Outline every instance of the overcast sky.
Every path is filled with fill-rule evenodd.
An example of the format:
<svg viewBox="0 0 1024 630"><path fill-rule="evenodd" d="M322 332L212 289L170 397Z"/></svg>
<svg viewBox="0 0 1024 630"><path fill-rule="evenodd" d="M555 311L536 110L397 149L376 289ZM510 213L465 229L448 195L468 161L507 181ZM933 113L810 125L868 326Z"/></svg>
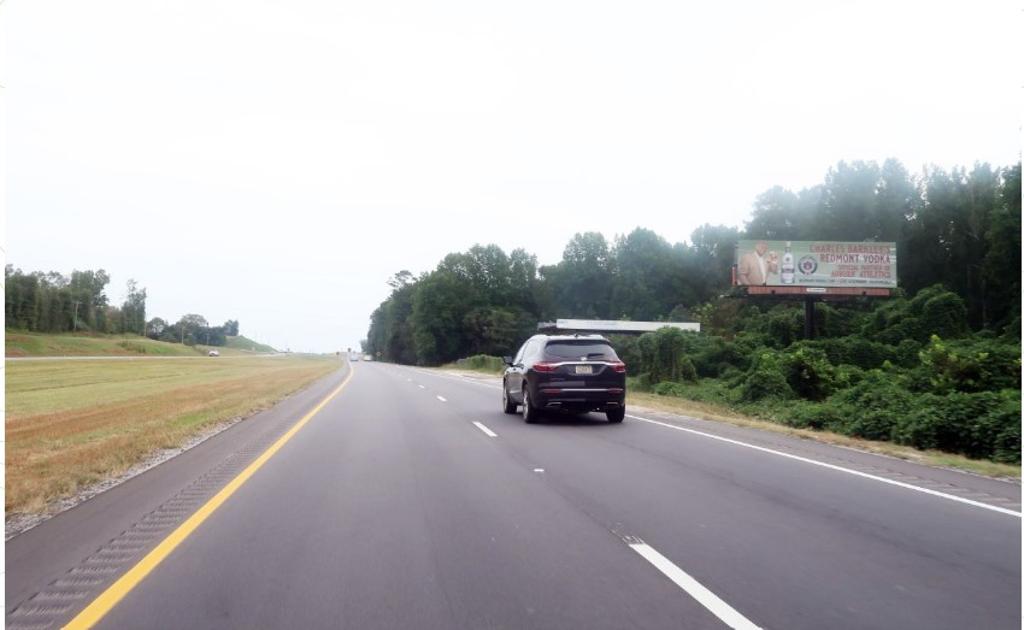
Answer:
<svg viewBox="0 0 1024 630"><path fill-rule="evenodd" d="M944 167L986 161L1002 167L1020 160L1020 7L1014 2L580 2L279 2L7 0L0 7L3 22L7 260L25 270L107 269L113 279L107 293L118 302L130 277L149 291L148 314L171 320L195 311L215 323L237 317L244 333L282 348L325 351L356 345L366 332L370 313L390 291L384 281L397 270L428 271L447 253L485 242L534 252L542 264L556 262L573 233L596 229L610 238L641 225L679 242L704 222L742 226L758 193L777 184L796 189L818 183L837 160L898 158L914 173L930 162Z"/></svg>

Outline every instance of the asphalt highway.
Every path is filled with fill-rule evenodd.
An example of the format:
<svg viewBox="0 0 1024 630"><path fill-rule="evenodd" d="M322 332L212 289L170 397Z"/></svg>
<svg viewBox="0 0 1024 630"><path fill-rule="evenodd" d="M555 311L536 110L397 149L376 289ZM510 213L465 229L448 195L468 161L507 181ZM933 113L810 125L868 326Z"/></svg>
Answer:
<svg viewBox="0 0 1024 630"><path fill-rule="evenodd" d="M94 620L100 628L803 628L1021 628L1021 486L715 423L632 410L623 425L609 425L601 415L552 416L535 426L500 411L500 391L493 380L461 378L450 374L380 363L359 363L198 447L7 542L7 627L54 627Z"/></svg>

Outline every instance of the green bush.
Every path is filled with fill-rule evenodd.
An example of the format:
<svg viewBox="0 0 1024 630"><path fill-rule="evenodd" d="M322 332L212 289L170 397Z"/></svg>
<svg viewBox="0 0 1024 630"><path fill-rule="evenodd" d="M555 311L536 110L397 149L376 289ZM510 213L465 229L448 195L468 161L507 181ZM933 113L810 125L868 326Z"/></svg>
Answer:
<svg viewBox="0 0 1024 630"><path fill-rule="evenodd" d="M784 376L786 366L783 356L777 351L763 349L754 359L741 385L740 399L745 402L756 402L764 400L784 400L793 398L795 394Z"/></svg>
<svg viewBox="0 0 1024 630"><path fill-rule="evenodd" d="M1007 344L994 339L970 339L947 342L933 335L929 344L919 353L920 365L916 370L917 382L920 386L926 381L930 390L936 393L955 391L967 392L996 391L1003 389L1020 389L1021 380L1020 346Z"/></svg>
<svg viewBox="0 0 1024 630"><path fill-rule="evenodd" d="M826 303L818 303L815 307L815 324L818 334L825 338L833 338L844 337L855 334L863 325L865 314L853 308L838 308Z"/></svg>
<svg viewBox="0 0 1024 630"><path fill-rule="evenodd" d="M1020 434L1021 408L1019 391L1007 390L1003 392L988 392L970 393L954 392L945 395L925 394L917 398L912 411L896 423L892 432L893 441L925 449L930 448L959 453L976 458L989 457L999 461L1020 463Z"/></svg>
<svg viewBox="0 0 1024 630"><path fill-rule="evenodd" d="M862 334L877 341L895 346L905 339L913 339L925 343L931 335L936 334L948 338L961 336L968 331L966 308L961 298L940 285L935 285L921 290L911 299L899 298L890 300L876 309L862 329Z"/></svg>
<svg viewBox="0 0 1024 630"><path fill-rule="evenodd" d="M691 357L701 345L707 343L706 338L701 338L699 334L666 327L655 332L642 334L637 343L640 359L640 371L649 375L651 382L693 380L698 376Z"/></svg>
<svg viewBox="0 0 1024 630"><path fill-rule="evenodd" d="M720 337L704 337L705 341L693 357L693 362L699 377L717 377L730 368L745 370L749 367L749 355L739 344L728 341Z"/></svg>
<svg viewBox="0 0 1024 630"><path fill-rule="evenodd" d="M680 397L684 396L686 390L684 386L680 383L668 381L664 381L654 385L654 393L659 395Z"/></svg>
<svg viewBox="0 0 1024 630"><path fill-rule="evenodd" d="M854 365L843 364L836 367L834 377L835 390L845 389L855 385L862 381L866 373L863 369Z"/></svg>
<svg viewBox="0 0 1024 630"><path fill-rule="evenodd" d="M824 351L832 365L850 364L865 369L872 369L880 367L885 360L893 361L898 360L898 353L897 348L886 344L875 342L858 335L844 337L821 339L810 341L803 341L798 343L811 347L819 348Z"/></svg>
<svg viewBox="0 0 1024 630"><path fill-rule="evenodd" d="M878 440L890 440L892 433L892 429L900 418L910 413L914 408L914 395L907 391L900 380L881 370L871 370L865 374L862 380L851 388L838 392L828 402L842 411L844 416L826 428L849 435Z"/></svg>
<svg viewBox="0 0 1024 630"><path fill-rule="evenodd" d="M913 367L919 364L920 359L919 354L923 346L922 343L914 339L903 339L898 345L896 349L896 363L903 367Z"/></svg>
<svg viewBox="0 0 1024 630"><path fill-rule="evenodd" d="M791 389L800 397L810 400L819 401L824 399L832 393L835 387L835 369L830 363L824 351L818 348L795 344L782 355L783 359L782 364L786 381Z"/></svg>
<svg viewBox="0 0 1024 630"><path fill-rule="evenodd" d="M951 292L944 291L931 297L927 298L923 305L921 316L921 322L923 329L931 335L937 335L948 338L958 337L968 331L967 318L967 309L961 297Z"/></svg>
<svg viewBox="0 0 1024 630"><path fill-rule="evenodd" d="M789 426L800 428L808 428L818 430L830 428L834 430L844 424L849 413L837 405L826 402L822 403L806 402L788 406L780 417L781 422Z"/></svg>
<svg viewBox="0 0 1024 630"><path fill-rule="evenodd" d="M455 362L455 366L464 369L499 373L503 371L505 367L503 360L499 357L481 354L459 359Z"/></svg>

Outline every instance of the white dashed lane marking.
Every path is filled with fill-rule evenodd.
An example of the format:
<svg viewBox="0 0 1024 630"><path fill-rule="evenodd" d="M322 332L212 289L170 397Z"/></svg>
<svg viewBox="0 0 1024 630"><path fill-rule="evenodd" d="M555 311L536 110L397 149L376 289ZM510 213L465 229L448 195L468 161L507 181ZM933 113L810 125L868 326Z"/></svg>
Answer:
<svg viewBox="0 0 1024 630"><path fill-rule="evenodd" d="M480 422L474 420L473 424L484 433L490 437L497 437L497 434Z"/></svg>
<svg viewBox="0 0 1024 630"><path fill-rule="evenodd" d="M760 630L759 627L745 617L656 550L638 538L628 538L624 541L636 552L653 565L674 583L686 592L728 626L738 630Z"/></svg>

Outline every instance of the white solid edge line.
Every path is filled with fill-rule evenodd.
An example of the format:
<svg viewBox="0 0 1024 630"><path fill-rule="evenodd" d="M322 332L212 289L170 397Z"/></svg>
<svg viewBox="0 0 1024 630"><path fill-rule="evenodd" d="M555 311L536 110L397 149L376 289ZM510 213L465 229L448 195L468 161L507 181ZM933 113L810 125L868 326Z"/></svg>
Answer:
<svg viewBox="0 0 1024 630"><path fill-rule="evenodd" d="M436 397L439 401L443 402L447 402L447 400L443 397L439 395L436 396Z"/></svg>
<svg viewBox="0 0 1024 630"><path fill-rule="evenodd" d="M632 549L653 565L666 576L728 626L738 630L760 630L758 626L753 623L649 545L641 542L628 544Z"/></svg>
<svg viewBox="0 0 1024 630"><path fill-rule="evenodd" d="M483 424L477 421L473 421L473 424L484 433L490 437L497 437L497 434L495 433Z"/></svg>
<svg viewBox="0 0 1024 630"><path fill-rule="evenodd" d="M872 480L965 504L1021 518L1022 513L989 504L886 478L792 454L696 430L633 415L627 414L629 418L701 436L806 463Z"/></svg>

